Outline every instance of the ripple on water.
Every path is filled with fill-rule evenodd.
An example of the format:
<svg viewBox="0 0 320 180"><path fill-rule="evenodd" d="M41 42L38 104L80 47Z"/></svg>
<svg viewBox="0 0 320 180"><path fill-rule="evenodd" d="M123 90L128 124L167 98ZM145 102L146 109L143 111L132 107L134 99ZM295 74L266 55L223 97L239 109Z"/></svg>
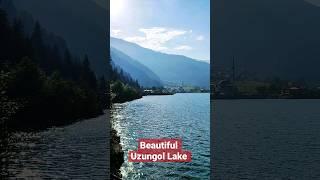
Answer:
<svg viewBox="0 0 320 180"><path fill-rule="evenodd" d="M13 134L9 142L7 153L2 158L10 160L2 164L8 178L37 179L106 179L108 176L109 163L108 159L109 151L109 133L110 129L108 124L109 118L108 120L109 115L105 113L105 115L95 118L79 122L72 125L60 128L54 128L38 133L17 133Z"/></svg>
<svg viewBox="0 0 320 180"><path fill-rule="evenodd" d="M174 179L209 179L210 165L210 107L209 94L176 94L172 96L148 96L138 100L123 104L117 104L112 111L112 125L118 132L121 138L121 143L125 152L125 162L120 170L125 179ZM163 138L165 137L172 138L181 137L183 140L183 148L192 151L193 162L189 163L131 163L127 161L127 154L128 150L133 150L137 149L137 139L142 138Z"/></svg>

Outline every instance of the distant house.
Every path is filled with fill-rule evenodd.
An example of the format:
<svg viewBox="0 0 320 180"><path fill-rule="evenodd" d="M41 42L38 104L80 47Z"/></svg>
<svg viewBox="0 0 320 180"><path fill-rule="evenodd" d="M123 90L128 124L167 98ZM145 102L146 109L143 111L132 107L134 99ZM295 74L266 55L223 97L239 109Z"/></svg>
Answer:
<svg viewBox="0 0 320 180"><path fill-rule="evenodd" d="M145 92L143 93L152 93L154 91L152 90L147 89L143 91Z"/></svg>
<svg viewBox="0 0 320 180"><path fill-rule="evenodd" d="M293 87L289 87L285 89L282 90L280 95L283 96L299 96L303 94L304 90L304 89L300 87L295 87L295 86Z"/></svg>
<svg viewBox="0 0 320 180"><path fill-rule="evenodd" d="M149 95L154 94L154 91L150 89L145 89L143 92L144 95Z"/></svg>

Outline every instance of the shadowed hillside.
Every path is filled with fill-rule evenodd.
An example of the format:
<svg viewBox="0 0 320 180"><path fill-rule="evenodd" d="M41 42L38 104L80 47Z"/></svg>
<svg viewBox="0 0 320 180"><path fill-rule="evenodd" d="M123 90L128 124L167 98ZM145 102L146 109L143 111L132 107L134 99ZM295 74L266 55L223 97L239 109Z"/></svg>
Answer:
<svg viewBox="0 0 320 180"><path fill-rule="evenodd" d="M232 57L235 56L238 73L245 72L253 74L257 77L279 77L283 79L305 79L311 81L318 81L320 77L318 70L320 63L320 20L320 8L302 0L270 0L266 1L260 0L225 0L223 1L215 1L214 18L214 64L215 71L230 69L232 64Z"/></svg>
<svg viewBox="0 0 320 180"><path fill-rule="evenodd" d="M13 0L18 10L24 10L30 13L46 28L58 35L64 38L69 45L71 52L79 56L87 53L91 62L92 66L95 72L100 75L106 75L108 66L107 49L107 43L106 39L107 35L107 11L92 0L77 0L75 5L75 0L57 0L53 1L49 0L27 0L29 1L21 0ZM106 5L108 1L104 1Z"/></svg>
<svg viewBox="0 0 320 180"><path fill-rule="evenodd" d="M135 59L147 67L155 73L162 80L164 84L168 83L172 83L180 85L183 83L184 84L209 88L209 65L208 63L192 59L184 56L167 54L154 51L120 39L115 38L111 38L111 46L115 47L131 57Z"/></svg>
<svg viewBox="0 0 320 180"><path fill-rule="evenodd" d="M156 75L150 70L148 68L137 61L128 56L122 52L114 48L111 48L111 52L112 62L114 66L119 67L124 71L130 74L130 76L134 79L138 80L139 84L144 87L157 87L162 86L162 83L159 77Z"/></svg>

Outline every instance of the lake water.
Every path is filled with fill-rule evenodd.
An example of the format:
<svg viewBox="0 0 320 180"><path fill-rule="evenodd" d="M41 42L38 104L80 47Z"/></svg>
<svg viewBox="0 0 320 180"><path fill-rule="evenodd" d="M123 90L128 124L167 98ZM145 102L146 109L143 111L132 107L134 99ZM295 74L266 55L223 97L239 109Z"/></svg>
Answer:
<svg viewBox="0 0 320 180"><path fill-rule="evenodd" d="M214 179L316 179L320 179L320 100L214 100L212 108L212 126L214 130L212 133L213 143L213 167L212 171Z"/></svg>
<svg viewBox="0 0 320 180"><path fill-rule="evenodd" d="M109 137L110 128L109 119L109 113L99 117L79 122L72 125L58 128L52 128L46 131L29 133L16 133L12 134L7 149L0 149L0 179L73 179L95 179L99 180L109 178Z"/></svg>
<svg viewBox="0 0 320 180"><path fill-rule="evenodd" d="M210 175L210 94L177 94L169 96L147 96L134 101L122 104L116 104L112 111L112 122L113 126L118 132L121 138L121 142L125 155L125 162L121 168L121 172L124 179L209 179ZM188 150L192 152L192 162L188 163L131 163L127 161L127 156L128 150L136 150L138 146L137 140L140 138L176 138L181 137L183 141L183 149Z"/></svg>
<svg viewBox="0 0 320 180"><path fill-rule="evenodd" d="M320 175L320 100L214 100L213 104L211 124L213 128L212 137L213 152L212 161L213 166L212 173L214 179L319 179ZM135 150L137 146L136 140L140 138L181 137L183 141L183 148L192 151L194 160L190 163L131 163L125 162L121 169L124 179L209 179L210 163L210 121L209 94L177 94L172 96L150 96L137 100L115 106L112 113L114 127L118 130L125 153L129 149ZM108 114L95 118L82 121L66 127L54 128L45 131L33 133L16 133L12 135L6 150L0 149L0 178L20 179L107 179L109 168L109 135Z"/></svg>

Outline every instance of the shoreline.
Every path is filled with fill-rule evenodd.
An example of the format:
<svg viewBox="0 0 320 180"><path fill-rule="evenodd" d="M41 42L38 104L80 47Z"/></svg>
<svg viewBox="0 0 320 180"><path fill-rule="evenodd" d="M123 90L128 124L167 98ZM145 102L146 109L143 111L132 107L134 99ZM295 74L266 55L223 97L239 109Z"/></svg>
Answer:
<svg viewBox="0 0 320 180"><path fill-rule="evenodd" d="M124 153L122 147L120 143L120 136L117 135L117 131L113 128L111 128L111 135L110 144L111 148L110 153L110 162L112 162L110 169L111 169L110 174L110 178L113 179L122 179L122 177L120 169L122 165L124 162Z"/></svg>
<svg viewBox="0 0 320 180"><path fill-rule="evenodd" d="M66 120L66 121L62 123L52 124L37 126L23 126L26 124L18 125L20 126L10 124L10 123L6 122L2 123L6 126L8 132L40 132L45 131L51 128L58 127L65 127L79 122L91 119L96 118L103 115L107 114L106 111L110 109L104 109L99 113L93 114L89 116L71 120Z"/></svg>
<svg viewBox="0 0 320 180"><path fill-rule="evenodd" d="M111 131L110 132L111 136L110 141L110 162L111 160L112 164L110 164L110 176L111 180L120 180L122 179L122 175L120 169L122 165L124 162L124 153L122 147L120 143L121 143L120 136L116 133L118 133L112 126L112 117L110 116ZM122 104L134 101L135 100L141 99L145 96L142 95L137 97L132 98L119 102L113 102L113 104Z"/></svg>
<svg viewBox="0 0 320 180"><path fill-rule="evenodd" d="M113 165L111 165L111 171L110 175L112 180L115 179L115 180L122 179L122 176L120 170L121 167L124 162L124 153L122 147L120 143L120 136L118 136L117 132L118 131L113 128L111 128L111 140L110 138L111 145L110 143L111 149L111 153L110 151L111 156L110 158L113 163ZM143 97L152 96L171 96L175 95L175 94L180 94L180 93L176 93L171 95L142 95L141 97L133 99L127 100L124 102L118 102L115 104L122 104L134 101L135 100L142 99ZM193 94L202 94L200 93L190 93ZM187 93L181 93L182 94L189 94ZM209 93L205 93L203 94L207 94ZM111 117L110 120L111 122ZM112 127L112 122L111 125Z"/></svg>
<svg viewBox="0 0 320 180"><path fill-rule="evenodd" d="M110 164L110 179L113 180L120 180L122 179L122 175L120 169L122 165L124 162L124 152L120 143L121 143L120 137L118 134L117 130L112 127L113 126L112 123L111 114L110 116L110 122L111 126L110 135L111 135L110 142L110 162L112 162L112 164ZM143 98L143 96L139 96L141 97L132 98L119 102L113 102L113 104L123 104L129 102L131 102L135 100Z"/></svg>
<svg viewBox="0 0 320 180"><path fill-rule="evenodd" d="M158 99L161 105L165 109L172 109L172 107L176 107L178 101L178 107L191 107L195 104L189 103L195 101L202 105L204 101L206 105L209 101L209 93L199 94L200 93L185 94L185 93L175 96L161 96L149 97L145 100L134 101L133 103L115 105L113 113L113 126L119 128L119 134L121 138L125 154L125 158L130 157L130 152L131 150L135 151L142 147L148 148L147 143L142 145L136 140L146 138L156 138L153 136L148 136L152 134L147 133L139 134L145 131L142 128L145 123L145 120L154 113L154 119L161 119L161 113L154 109L154 111L150 111L150 108ZM129 159L125 159L125 161L121 167L121 171L124 179L129 179L141 176L140 173L145 175L141 177L155 177L151 175L159 175L159 177L164 177L160 169L152 174L158 165L153 166L155 167L141 166L141 167L137 164L132 165L129 161ZM174 127L174 133L170 128L159 134L161 139L161 135L164 135L163 139L170 138L178 138L174 134L190 133L181 129L184 127L181 123L176 129ZM173 121L177 123L180 121L178 113L170 117L174 120L165 119L165 121L171 124ZM207 108L200 118L204 121L204 118L209 118L209 106L204 106ZM204 135L199 138L203 140L204 144L208 144L209 140ZM206 170L198 176L207 177L205 172L209 172L209 168L205 168ZM138 110L128 117L126 114L134 109ZM198 122L193 118L188 118L191 124ZM181 174L177 172L177 177L184 177L182 173L187 173L181 170ZM207 152L204 152L203 156L201 155L201 160L208 156ZM205 128L205 133L210 133L206 130L209 126L205 125L201 129ZM183 112L190 113L191 116L193 113L183 108ZM198 109L193 112L203 112L203 108ZM159 121L150 121L146 124L149 125ZM174 101L174 103L167 106L163 106L164 105ZM188 102L182 101L178 100L186 98ZM185 138L191 141L199 139ZM197 166L191 163L190 168ZM199 133L204 131L198 129ZM137 134L132 134L132 132L137 132ZM168 158L167 153L164 157ZM160 128L155 128L154 130L158 130ZM191 150L190 148L186 148L186 150ZM204 160L203 162L207 163L208 161ZM146 104L146 106L140 105L142 104ZM136 148L129 148L134 146ZM205 123L201 123L202 126ZM125 138L129 136L129 139ZM171 165L167 166L171 168ZM134 170L130 169L134 167ZM201 99L201 101L197 100Z"/></svg>

